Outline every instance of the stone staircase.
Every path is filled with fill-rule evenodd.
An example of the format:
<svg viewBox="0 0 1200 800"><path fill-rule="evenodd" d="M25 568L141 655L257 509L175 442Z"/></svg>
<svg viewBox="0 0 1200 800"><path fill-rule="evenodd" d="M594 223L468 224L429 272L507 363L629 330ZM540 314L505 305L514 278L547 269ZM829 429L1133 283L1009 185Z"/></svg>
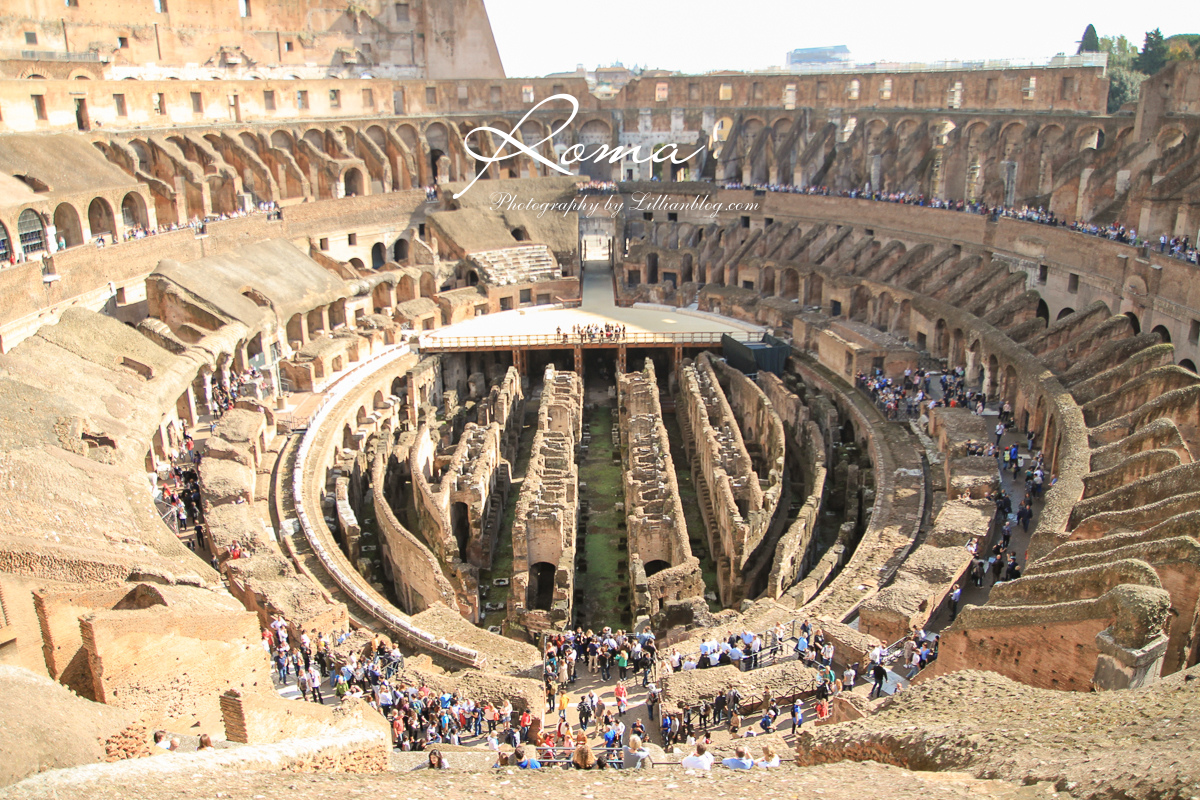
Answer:
<svg viewBox="0 0 1200 800"><path fill-rule="evenodd" d="M479 269L485 281L494 285L507 285L557 279L562 277L561 269L548 246L541 244L534 244L473 253L468 255L468 259Z"/></svg>

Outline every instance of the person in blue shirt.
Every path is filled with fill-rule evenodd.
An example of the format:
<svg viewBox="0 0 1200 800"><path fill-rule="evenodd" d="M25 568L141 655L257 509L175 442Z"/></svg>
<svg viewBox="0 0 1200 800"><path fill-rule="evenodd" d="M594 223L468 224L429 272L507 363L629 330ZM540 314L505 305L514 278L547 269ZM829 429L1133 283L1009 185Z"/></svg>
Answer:
<svg viewBox="0 0 1200 800"><path fill-rule="evenodd" d="M518 768L523 769L541 769L541 764L533 754L526 757L524 747L517 747L514 753Z"/></svg>
<svg viewBox="0 0 1200 800"><path fill-rule="evenodd" d="M748 754L744 747L738 746L735 751L735 756L724 759L722 763L725 768L750 770L754 764L753 760Z"/></svg>

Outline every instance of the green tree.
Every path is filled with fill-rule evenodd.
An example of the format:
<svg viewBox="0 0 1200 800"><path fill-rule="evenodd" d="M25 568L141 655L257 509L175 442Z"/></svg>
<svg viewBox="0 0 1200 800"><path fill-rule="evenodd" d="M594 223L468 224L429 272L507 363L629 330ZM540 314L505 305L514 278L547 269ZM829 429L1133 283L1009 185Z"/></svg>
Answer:
<svg viewBox="0 0 1200 800"><path fill-rule="evenodd" d="M1132 67L1132 63L1137 55L1137 49L1123 34L1116 37L1100 37L1100 52L1105 52L1109 54L1108 64L1110 68L1122 67L1127 69Z"/></svg>
<svg viewBox="0 0 1200 800"><path fill-rule="evenodd" d="M1108 73L1110 84L1107 102L1107 110L1109 114L1116 113L1124 103L1137 102L1141 83L1147 78L1145 74L1123 67L1110 67Z"/></svg>
<svg viewBox="0 0 1200 800"><path fill-rule="evenodd" d="M1077 52L1078 54L1094 52L1101 52L1101 45L1094 25L1088 24L1081 39Z"/></svg>
<svg viewBox="0 0 1200 800"><path fill-rule="evenodd" d="M1157 28L1146 33L1143 47L1134 62L1134 69L1147 75L1155 75L1165 64L1168 57L1168 48L1161 30Z"/></svg>
<svg viewBox="0 0 1200 800"><path fill-rule="evenodd" d="M1115 37L1100 37L1100 52L1108 53L1108 74L1110 85L1107 103L1107 113L1115 113L1127 102L1137 102L1140 84L1147 76L1133 68L1138 55L1137 49L1123 34Z"/></svg>

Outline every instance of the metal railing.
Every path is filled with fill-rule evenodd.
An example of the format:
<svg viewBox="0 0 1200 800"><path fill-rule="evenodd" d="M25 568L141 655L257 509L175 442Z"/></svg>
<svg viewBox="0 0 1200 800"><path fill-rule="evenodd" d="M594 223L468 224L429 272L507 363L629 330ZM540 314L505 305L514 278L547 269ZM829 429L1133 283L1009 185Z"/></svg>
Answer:
<svg viewBox="0 0 1200 800"><path fill-rule="evenodd" d="M422 349L426 351L491 347L563 346L660 345L719 344L725 334L743 342L760 340L761 334L746 331L718 332L707 331L703 332L640 332L620 334L582 334L566 332L559 334L533 334L442 337L429 337L422 342Z"/></svg>

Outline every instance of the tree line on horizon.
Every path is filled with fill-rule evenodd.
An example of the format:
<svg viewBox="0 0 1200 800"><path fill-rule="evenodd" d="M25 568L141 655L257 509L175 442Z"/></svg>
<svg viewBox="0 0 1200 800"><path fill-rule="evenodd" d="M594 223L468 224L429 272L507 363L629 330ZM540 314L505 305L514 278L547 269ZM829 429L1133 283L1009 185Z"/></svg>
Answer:
<svg viewBox="0 0 1200 800"><path fill-rule="evenodd" d="M1095 26L1089 23L1078 45L1077 53L1100 52L1107 53L1110 84L1107 106L1108 114L1116 113L1125 103L1136 102L1141 82L1158 72L1170 62L1180 60L1200 60L1200 34L1181 34L1165 37L1159 28L1146 32L1143 44L1140 50L1123 35L1098 37Z"/></svg>

